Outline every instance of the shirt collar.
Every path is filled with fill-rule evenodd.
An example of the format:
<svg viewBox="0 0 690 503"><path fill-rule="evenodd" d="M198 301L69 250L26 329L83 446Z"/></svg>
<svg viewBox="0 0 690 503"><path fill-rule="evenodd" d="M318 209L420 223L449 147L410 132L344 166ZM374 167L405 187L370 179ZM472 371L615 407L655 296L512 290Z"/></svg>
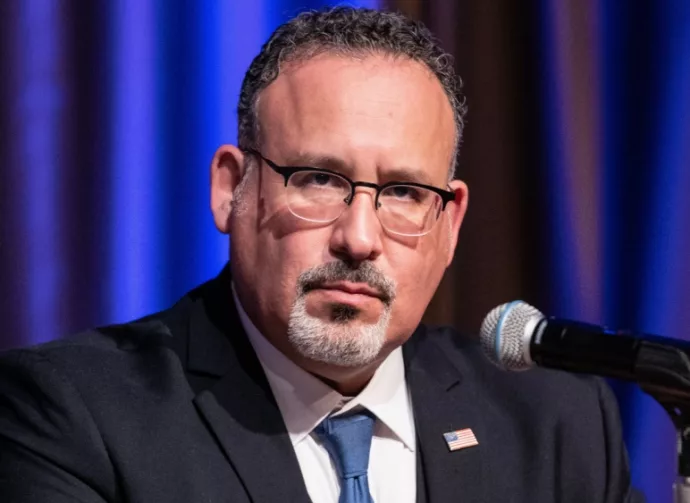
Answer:
<svg viewBox="0 0 690 503"><path fill-rule="evenodd" d="M261 334L245 312L238 298L233 283L232 292L240 320L263 368L287 428L292 444L296 445L305 439L320 422L331 413L341 414L362 406L370 411L402 441L409 450L415 451L415 430L409 394L406 385L402 349L397 348L383 361L366 387L356 396L351 399L342 395L305 370L298 366L277 349Z"/></svg>

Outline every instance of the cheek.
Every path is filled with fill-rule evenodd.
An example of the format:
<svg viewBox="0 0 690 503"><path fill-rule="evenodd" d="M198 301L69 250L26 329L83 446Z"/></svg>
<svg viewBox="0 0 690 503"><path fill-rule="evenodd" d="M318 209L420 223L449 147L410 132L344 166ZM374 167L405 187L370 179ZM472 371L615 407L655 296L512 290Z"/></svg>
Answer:
<svg viewBox="0 0 690 503"><path fill-rule="evenodd" d="M441 240L434 240L427 246L421 246L415 249L401 249L391 255L390 263L392 270L396 271L397 293L394 310L394 321L397 326L413 330L420 321L440 282L445 270L445 262L446 258L444 244Z"/></svg>
<svg viewBox="0 0 690 503"><path fill-rule="evenodd" d="M438 225L434 233L423 237L413 248L402 245L396 245L387 250L388 259L392 271L395 271L395 278L401 290L422 293L428 289L433 294L445 270L448 250L448 234L446 226Z"/></svg>
<svg viewBox="0 0 690 503"><path fill-rule="evenodd" d="M442 275L442 271L439 273L438 265L431 263L420 264L416 267L407 267L398 279L398 295L397 302L402 309L417 313L421 316L425 310L435 291Z"/></svg>
<svg viewBox="0 0 690 503"><path fill-rule="evenodd" d="M305 270L325 262L324 252L327 248L327 236L322 232L313 230L304 232L296 232L278 236L272 232L265 232L260 234L257 242L255 267L258 275L258 279L263 285L263 291L271 292L270 302L274 304L274 309L278 309L283 313L288 312L294 300L296 292L297 279Z"/></svg>
<svg viewBox="0 0 690 503"><path fill-rule="evenodd" d="M328 249L328 244L331 230L322 228L318 229L304 230L287 234L275 240L272 244L275 248L282 268L294 275L296 280L297 276L306 270L317 265L321 265L329 260Z"/></svg>

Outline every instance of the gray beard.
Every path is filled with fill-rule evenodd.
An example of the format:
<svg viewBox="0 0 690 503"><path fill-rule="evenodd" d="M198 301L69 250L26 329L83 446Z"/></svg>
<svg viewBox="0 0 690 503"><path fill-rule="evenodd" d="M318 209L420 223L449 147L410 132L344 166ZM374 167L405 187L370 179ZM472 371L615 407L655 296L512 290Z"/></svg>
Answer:
<svg viewBox="0 0 690 503"><path fill-rule="evenodd" d="M372 363L379 355L386 341L386 334L391 316L391 308L390 304L384 306L384 311L375 324L364 324L357 321L358 310L350 305L337 304L333 306L330 320L324 320L307 314L305 294L299 294L293 305L288 322L288 341L299 354L310 360L343 367L360 367Z"/></svg>

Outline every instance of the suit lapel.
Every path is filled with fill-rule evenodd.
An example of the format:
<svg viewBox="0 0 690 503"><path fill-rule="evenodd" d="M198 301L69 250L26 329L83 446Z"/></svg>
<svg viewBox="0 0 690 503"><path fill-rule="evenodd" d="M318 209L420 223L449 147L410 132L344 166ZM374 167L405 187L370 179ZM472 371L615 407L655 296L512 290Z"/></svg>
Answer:
<svg viewBox="0 0 690 503"><path fill-rule="evenodd" d="M481 401L474 387L464 381L459 371L449 360L438 344L420 328L403 348L406 365L406 378L412 401L419 447L418 486L426 488L426 500L430 503L450 501L487 501L487 458L489 438L483 427L481 417L477 410ZM442 434L471 427L480 445L451 452Z"/></svg>
<svg viewBox="0 0 690 503"><path fill-rule="evenodd" d="M280 412L260 364L242 328L230 295L229 273L225 273L203 286L198 299L193 304L188 326L187 375L196 395L193 401L205 423L212 432L224 454L244 484L253 502L271 501L310 502L296 456Z"/></svg>
<svg viewBox="0 0 690 503"><path fill-rule="evenodd" d="M303 482L303 478L292 446L285 430L280 414L262 398L256 399L256 389L243 388L251 383L239 383L233 379L223 378L210 390L203 391L194 399L194 403L214 434L225 454L246 487L252 501L256 502L273 501L306 502L310 501Z"/></svg>
<svg viewBox="0 0 690 503"><path fill-rule="evenodd" d="M424 473L424 468L420 451L418 447L416 455L416 497L415 499L416 503L427 503L427 491L425 478ZM421 440L417 434L417 445L420 446L421 444Z"/></svg>

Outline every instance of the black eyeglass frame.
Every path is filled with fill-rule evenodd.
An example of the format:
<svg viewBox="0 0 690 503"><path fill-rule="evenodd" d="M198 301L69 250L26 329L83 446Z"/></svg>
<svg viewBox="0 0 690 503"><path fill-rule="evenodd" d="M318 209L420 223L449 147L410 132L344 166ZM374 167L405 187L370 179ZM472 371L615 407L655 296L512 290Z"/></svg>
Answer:
<svg viewBox="0 0 690 503"><path fill-rule="evenodd" d="M374 200L376 209L379 207L379 197L382 191L391 186L405 186L421 188L429 190L439 195L442 200L442 206L441 211L444 211L448 202L454 201L456 196L455 192L442 189L437 187L415 182L411 182L391 181L381 185L369 182L358 181L354 181L345 175L325 168L317 168L305 166L301 167L295 166L280 166L262 155L259 151L250 148L242 150L247 154L256 155L277 173L284 177L285 188L288 184L289 178L296 173L301 172L325 172L345 179L349 184L351 188L350 195L345 200L346 204L350 207L354 197L356 187L366 187L376 190L376 195Z"/></svg>

